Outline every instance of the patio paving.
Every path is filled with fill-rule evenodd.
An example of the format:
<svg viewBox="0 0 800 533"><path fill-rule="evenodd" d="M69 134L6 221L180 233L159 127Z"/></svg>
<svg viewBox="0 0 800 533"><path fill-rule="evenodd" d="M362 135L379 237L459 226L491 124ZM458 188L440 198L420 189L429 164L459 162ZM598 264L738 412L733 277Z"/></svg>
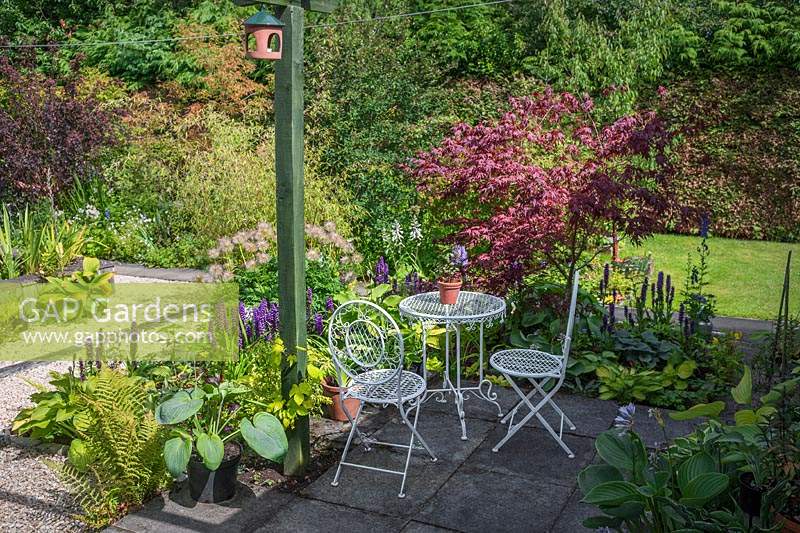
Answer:
<svg viewBox="0 0 800 533"><path fill-rule="evenodd" d="M523 429L496 454L490 450L506 431L494 412L482 403L472 399L466 403L468 441L460 441L460 429L453 404L425 403L420 416L419 429L440 459L433 463L421 449L414 452L406 488L407 498L398 499L399 476L345 467L338 488L330 485L335 472L334 466L297 494L290 494L277 488L263 489L259 492L246 488L229 503L218 506L192 503L181 490L152 502L139 512L124 518L109 530L113 533L145 532L230 531L255 532L402 532L429 533L450 531L473 532L570 532L583 530L581 521L594 513L591 507L579 502L582 496L577 486L577 473L597 458L592 439L610 426L617 407L611 402L568 395L559 395L559 403L578 426L574 432L566 432L565 441L577 455L570 460L557 444L537 423ZM351 457L355 462L400 469L405 458L403 451L378 447L369 452L354 446ZM407 439L405 429L393 413L387 413L374 435L380 439ZM499 388L499 400L504 410L513 405L513 392Z"/></svg>

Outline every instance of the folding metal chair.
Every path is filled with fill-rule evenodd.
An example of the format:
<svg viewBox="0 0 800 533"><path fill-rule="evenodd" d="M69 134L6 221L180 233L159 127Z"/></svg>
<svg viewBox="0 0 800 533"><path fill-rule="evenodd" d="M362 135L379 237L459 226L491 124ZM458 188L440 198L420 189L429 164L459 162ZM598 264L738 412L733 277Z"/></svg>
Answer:
<svg viewBox="0 0 800 533"><path fill-rule="evenodd" d="M521 399L506 415L500 422L508 424L506 436L491 450L496 452L520 429L534 416L559 444L571 459L575 455L562 439L564 422L566 421L572 431L576 429L573 423L553 401L553 397L562 385L565 377L575 317L580 274L576 271L574 275L567 328L562 345L562 356L531 349L514 349L497 352L490 357L490 365L501 373ZM550 405L561 418L558 434L538 411L546 404ZM514 378L527 379L534 388L526 395L515 382ZM530 412L514 424L514 417L523 406L528 408ZM557 381L549 391L545 391L545 387L552 379ZM535 406L531 401L537 394L542 397Z"/></svg>
<svg viewBox="0 0 800 533"><path fill-rule="evenodd" d="M371 302L358 300L345 303L336 309L331 318L329 328L329 346L339 378L339 386L347 389L340 397L342 408L351 423L351 429L332 484L337 487L343 465L400 475L402 479L399 498L405 497L404 489L412 451L415 447L415 439L427 451L433 461L438 460L416 429L421 401L426 391L426 381L417 374L403 370L404 352L403 337L396 323L386 311ZM404 423L411 430L409 444L381 442L364 435L357 426L365 403L396 406ZM370 452L372 444L408 449L403 471L379 468L345 461L355 434L366 450ZM360 400L358 411L353 418L344 406L344 399L353 398ZM413 421L409 416L413 410Z"/></svg>

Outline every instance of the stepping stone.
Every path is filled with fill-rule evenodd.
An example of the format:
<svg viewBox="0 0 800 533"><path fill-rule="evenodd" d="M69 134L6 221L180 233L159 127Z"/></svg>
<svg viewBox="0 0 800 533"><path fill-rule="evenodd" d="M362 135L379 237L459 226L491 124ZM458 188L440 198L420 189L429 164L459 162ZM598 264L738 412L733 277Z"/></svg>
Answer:
<svg viewBox="0 0 800 533"><path fill-rule="evenodd" d="M515 532L545 532L550 531L560 512L570 497L572 490L563 486L513 475L487 471L472 465L465 465L457 471L418 516L417 520L458 531L482 533L490 531L494 533Z"/></svg>
<svg viewBox="0 0 800 533"><path fill-rule="evenodd" d="M423 438L430 447L439 460L452 462L460 464L482 443L488 434L494 428L494 423L479 419L466 419L468 441L461 440L461 427L458 416L454 413L426 412L424 404L419 417L417 428ZM398 415L371 436L380 441L408 444L410 437L410 431ZM427 453L423 448L413 450L413 454L418 457L423 458L427 457ZM405 457L407 450L400 448L386 448Z"/></svg>
<svg viewBox="0 0 800 533"><path fill-rule="evenodd" d="M378 531L392 532L401 530L405 520L376 514L315 500L303 498L297 498L278 513L262 527L256 530L257 533L337 533L344 531L351 533L372 533Z"/></svg>
<svg viewBox="0 0 800 533"><path fill-rule="evenodd" d="M406 498L398 498L401 482L401 475L343 466L338 487L330 486L336 471L335 465L314 482L303 490L302 496L367 511L398 517L413 517L421 508L439 489L455 471L458 465L450 461L438 461L434 463L428 458L417 453L412 456L405 488ZM360 448L354 448L346 461L381 468L402 471L405 461L405 456L388 451L385 447L374 447L369 453Z"/></svg>
<svg viewBox="0 0 800 533"><path fill-rule="evenodd" d="M572 460L547 431L531 426L520 429L497 453L491 450L506 434L506 426L498 425L468 460L467 464L498 473L524 477L528 479L560 485L571 489L576 486L578 472L591 463L595 455L594 440L590 438L568 435L564 435L564 440L576 456Z"/></svg>

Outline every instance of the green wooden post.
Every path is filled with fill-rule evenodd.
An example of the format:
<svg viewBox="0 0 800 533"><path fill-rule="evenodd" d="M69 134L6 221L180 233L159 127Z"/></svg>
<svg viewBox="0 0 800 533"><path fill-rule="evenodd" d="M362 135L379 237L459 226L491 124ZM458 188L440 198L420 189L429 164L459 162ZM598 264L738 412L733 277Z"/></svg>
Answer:
<svg viewBox="0 0 800 533"><path fill-rule="evenodd" d="M338 0L233 0L236 5L245 6L266 3L279 6L278 16L284 24L281 59L275 65L275 113L278 269L280 313L280 331L286 350L282 368L282 393L287 402L292 386L305 379L307 366L306 339L306 307L304 224L304 141L303 56L304 10L329 13L337 7ZM310 449L308 416L297 418L295 427L288 433L289 449L284 461L284 473L288 475L302 475L309 460ZM296 364L288 365L288 357L296 357Z"/></svg>
<svg viewBox="0 0 800 533"><path fill-rule="evenodd" d="M288 399L292 386L305 378L307 359L305 348L306 340L304 213L304 167L303 114L304 107L303 90L303 41L304 9L297 4L279 8L279 17L284 24L282 59L275 64L275 113L276 147L278 273L281 335L287 351L286 356L296 355L296 364L290 366L284 358L282 391L284 399ZM284 473L290 475L302 475L309 460L309 420L307 416L298 418L295 426L289 433L289 449L284 461Z"/></svg>

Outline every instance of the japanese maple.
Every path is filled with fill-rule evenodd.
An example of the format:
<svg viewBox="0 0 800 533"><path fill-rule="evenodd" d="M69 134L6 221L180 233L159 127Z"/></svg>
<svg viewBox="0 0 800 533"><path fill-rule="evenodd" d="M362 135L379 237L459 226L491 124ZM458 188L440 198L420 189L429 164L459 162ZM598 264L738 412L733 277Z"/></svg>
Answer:
<svg viewBox="0 0 800 533"><path fill-rule="evenodd" d="M510 109L497 121L471 125L460 122L438 146L414 158L406 168L418 181L419 190L432 202L432 212L452 227L451 240L468 245L484 286L503 293L530 274L551 267L569 280L576 268L582 268L608 245L608 237L613 233L637 243L661 227L662 215L667 207L666 186L670 168L666 158L671 134L654 112L640 112L601 126L593 117L594 103L588 96L578 97L569 93L557 93L548 88L528 97L510 99Z"/></svg>

